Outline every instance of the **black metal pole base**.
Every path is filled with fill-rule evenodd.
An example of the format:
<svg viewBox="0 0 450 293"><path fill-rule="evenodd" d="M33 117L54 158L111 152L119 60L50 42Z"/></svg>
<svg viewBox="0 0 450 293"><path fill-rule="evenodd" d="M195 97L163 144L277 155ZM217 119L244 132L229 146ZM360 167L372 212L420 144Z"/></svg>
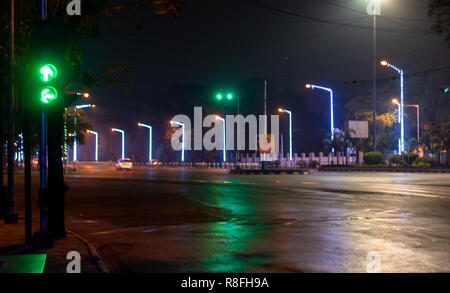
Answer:
<svg viewBox="0 0 450 293"><path fill-rule="evenodd" d="M36 250L49 249L53 247L53 239L50 233L46 232L38 231L33 234L32 241L32 248Z"/></svg>
<svg viewBox="0 0 450 293"><path fill-rule="evenodd" d="M18 213L12 212L7 212L5 215L5 224L13 224L18 222Z"/></svg>

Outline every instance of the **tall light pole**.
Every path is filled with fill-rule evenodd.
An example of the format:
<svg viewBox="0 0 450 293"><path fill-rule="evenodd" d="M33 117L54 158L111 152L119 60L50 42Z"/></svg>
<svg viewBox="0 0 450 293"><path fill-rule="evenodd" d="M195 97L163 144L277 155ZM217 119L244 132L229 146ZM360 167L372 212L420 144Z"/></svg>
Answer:
<svg viewBox="0 0 450 293"><path fill-rule="evenodd" d="M334 138L334 97L333 90L330 88L319 86L318 85L306 84L306 88L311 89L318 89L323 90L329 92L330 96L330 102L331 128L331 140L335 139Z"/></svg>
<svg viewBox="0 0 450 293"><path fill-rule="evenodd" d="M98 162L98 132L96 132L91 130L87 130L87 134L88 133L95 135L95 161Z"/></svg>
<svg viewBox="0 0 450 293"><path fill-rule="evenodd" d="M152 127L148 125L142 123L138 123L138 127L143 127L149 129L149 162L151 163L153 161L152 156Z"/></svg>
<svg viewBox="0 0 450 293"><path fill-rule="evenodd" d="M222 121L223 129L223 162L226 162L227 159L226 154L226 120L223 118L219 116L216 116L216 120L218 120Z"/></svg>
<svg viewBox="0 0 450 293"><path fill-rule="evenodd" d="M285 113L289 114L289 136L290 154L290 161L294 160L293 159L293 153L292 144L293 140L292 133L292 112L285 109L279 108L279 112L281 113Z"/></svg>
<svg viewBox="0 0 450 293"><path fill-rule="evenodd" d="M394 66L387 61L383 60L380 62L383 67L386 67L394 69L400 76L400 95L401 93L400 100L400 113L401 133L401 152L405 152L404 139L405 139L404 134L404 83L404 71Z"/></svg>
<svg viewBox="0 0 450 293"><path fill-rule="evenodd" d="M113 133L114 132L118 132L121 133L122 137L122 159L125 159L125 131L120 129L114 128L112 128Z"/></svg>
<svg viewBox="0 0 450 293"><path fill-rule="evenodd" d="M75 130L74 135L73 154L73 159L74 163L78 161L77 156L77 138L76 133L77 115L77 111L78 109L95 108L96 106L97 105L86 104L84 105L77 105L73 108L75 109L74 114L74 122Z"/></svg>
<svg viewBox="0 0 450 293"><path fill-rule="evenodd" d="M417 109L417 143L419 143L420 139L420 106L418 105L405 105L405 107L413 107Z"/></svg>
<svg viewBox="0 0 450 293"><path fill-rule="evenodd" d="M399 99L393 99L392 102L398 106L398 117L397 119L400 124L401 118L400 114L401 112L401 105L398 100ZM398 146L398 153L401 154L401 139L399 139Z"/></svg>
<svg viewBox="0 0 450 293"><path fill-rule="evenodd" d="M185 160L185 154L184 156L185 150L185 124L181 122L174 121L170 121L170 122L173 128L173 125L177 125L182 127L182 157L181 161L184 162Z"/></svg>
<svg viewBox="0 0 450 293"><path fill-rule="evenodd" d="M376 151L376 106L377 86L376 82L377 58L377 43L376 45L377 37L377 30L376 32L377 24L377 15L381 15L381 0L370 0L370 1L367 7L367 13L373 17L373 94L372 98L373 116L373 125L372 136L373 150Z"/></svg>

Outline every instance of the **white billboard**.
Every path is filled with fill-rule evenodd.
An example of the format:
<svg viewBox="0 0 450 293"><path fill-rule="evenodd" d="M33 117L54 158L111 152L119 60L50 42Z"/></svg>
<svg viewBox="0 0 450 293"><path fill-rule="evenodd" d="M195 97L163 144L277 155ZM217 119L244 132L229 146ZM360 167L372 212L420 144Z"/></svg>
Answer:
<svg viewBox="0 0 450 293"><path fill-rule="evenodd" d="M368 121L349 121L348 129L354 131L350 131L350 136L353 138L369 138L369 134L368 129L369 129L369 125Z"/></svg>

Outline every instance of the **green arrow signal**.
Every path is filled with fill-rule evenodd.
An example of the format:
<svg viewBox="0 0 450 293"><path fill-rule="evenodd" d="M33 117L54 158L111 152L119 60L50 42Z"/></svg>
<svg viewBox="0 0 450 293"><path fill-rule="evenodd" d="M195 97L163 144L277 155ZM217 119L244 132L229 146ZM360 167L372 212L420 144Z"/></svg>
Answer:
<svg viewBox="0 0 450 293"><path fill-rule="evenodd" d="M41 77L41 78L44 82L48 82L53 79L57 77L58 74L57 71L56 67L50 64L47 64L43 66L40 71Z"/></svg>
<svg viewBox="0 0 450 293"><path fill-rule="evenodd" d="M47 104L56 99L58 95L57 90L54 88L49 86L49 87L44 88L41 92L41 101L46 104Z"/></svg>

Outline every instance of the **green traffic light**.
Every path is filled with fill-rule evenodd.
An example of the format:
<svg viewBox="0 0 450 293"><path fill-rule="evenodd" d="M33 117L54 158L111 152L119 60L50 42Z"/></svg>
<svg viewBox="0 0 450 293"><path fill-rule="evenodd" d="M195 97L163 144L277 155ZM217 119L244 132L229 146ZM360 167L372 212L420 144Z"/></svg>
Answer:
<svg viewBox="0 0 450 293"><path fill-rule="evenodd" d="M233 97L233 95L232 94L228 94L227 97L230 101Z"/></svg>
<svg viewBox="0 0 450 293"><path fill-rule="evenodd" d="M220 94L219 94L216 96L218 100L221 100L222 99L222 95Z"/></svg>
<svg viewBox="0 0 450 293"><path fill-rule="evenodd" d="M55 66L51 64L47 64L40 68L41 81L48 82L54 79L58 76L58 72Z"/></svg>
<svg viewBox="0 0 450 293"><path fill-rule="evenodd" d="M450 92L450 88L445 88L444 91L445 93L449 93Z"/></svg>
<svg viewBox="0 0 450 293"><path fill-rule="evenodd" d="M54 87L48 86L41 90L41 102L45 104L48 104L58 98L58 94L57 90Z"/></svg>

